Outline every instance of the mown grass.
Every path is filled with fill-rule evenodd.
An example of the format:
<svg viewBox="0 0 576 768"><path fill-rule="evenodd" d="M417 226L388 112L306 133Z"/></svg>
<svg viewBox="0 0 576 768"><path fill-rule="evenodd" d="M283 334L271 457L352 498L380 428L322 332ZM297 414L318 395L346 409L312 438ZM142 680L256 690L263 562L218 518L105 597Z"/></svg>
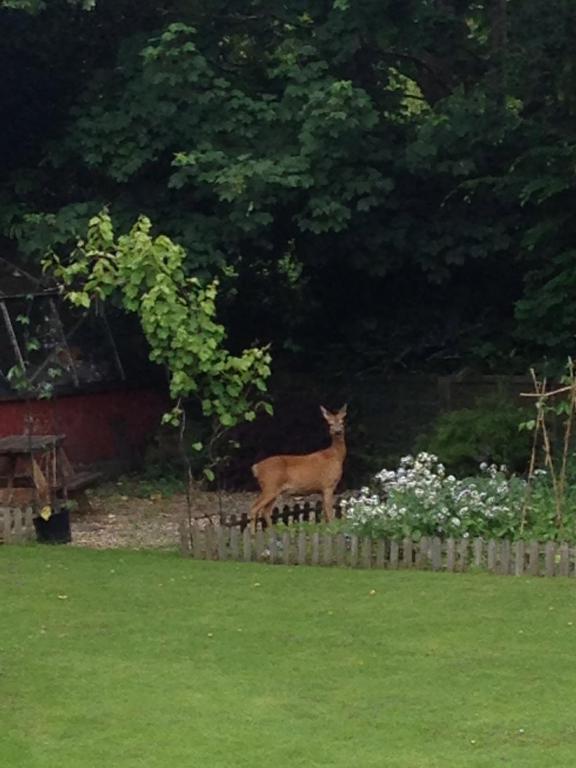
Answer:
<svg viewBox="0 0 576 768"><path fill-rule="evenodd" d="M0 546L0 764L17 768L170 768L174 766L236 767L437 768L441 766L561 768L574 766L576 750L576 613L575 584L567 580L401 572L374 572L189 561L170 554Z"/></svg>

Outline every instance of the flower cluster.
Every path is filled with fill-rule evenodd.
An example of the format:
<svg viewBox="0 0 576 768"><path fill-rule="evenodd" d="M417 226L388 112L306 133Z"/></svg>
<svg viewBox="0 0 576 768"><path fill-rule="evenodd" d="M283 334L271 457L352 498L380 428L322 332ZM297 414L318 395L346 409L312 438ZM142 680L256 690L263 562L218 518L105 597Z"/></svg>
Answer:
<svg viewBox="0 0 576 768"><path fill-rule="evenodd" d="M431 535L447 537L490 536L512 536L518 530L526 489L525 481L507 474L506 467L482 464L480 476L459 480L449 474L436 456L429 453L419 453L416 457L408 456L402 458L396 471L384 469L375 475L373 486L364 488L344 502L346 522L352 532L377 538Z"/></svg>

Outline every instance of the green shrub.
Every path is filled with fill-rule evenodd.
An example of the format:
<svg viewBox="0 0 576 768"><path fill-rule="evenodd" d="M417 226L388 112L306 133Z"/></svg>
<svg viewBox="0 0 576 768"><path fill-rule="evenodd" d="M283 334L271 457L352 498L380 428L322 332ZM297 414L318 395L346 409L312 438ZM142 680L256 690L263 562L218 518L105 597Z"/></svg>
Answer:
<svg viewBox="0 0 576 768"><path fill-rule="evenodd" d="M509 399L499 396L479 399L474 407L445 413L438 417L429 434L420 438L418 442L418 449L437 455L450 471L460 475L473 473L481 462L506 466L516 472L526 470L529 460L531 447L530 436L524 431L520 431L519 425L530 417L531 411L527 408L516 405Z"/></svg>

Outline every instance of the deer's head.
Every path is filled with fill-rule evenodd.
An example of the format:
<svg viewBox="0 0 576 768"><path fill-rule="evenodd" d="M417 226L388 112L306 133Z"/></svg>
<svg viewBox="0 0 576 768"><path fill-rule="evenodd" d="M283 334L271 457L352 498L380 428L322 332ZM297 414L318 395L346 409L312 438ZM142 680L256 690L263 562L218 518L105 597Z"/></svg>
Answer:
<svg viewBox="0 0 576 768"><path fill-rule="evenodd" d="M345 419L347 411L347 405L345 405L336 413L331 413L322 406L320 406L320 409L324 418L328 424L331 435L335 436L338 435L343 435L345 430Z"/></svg>

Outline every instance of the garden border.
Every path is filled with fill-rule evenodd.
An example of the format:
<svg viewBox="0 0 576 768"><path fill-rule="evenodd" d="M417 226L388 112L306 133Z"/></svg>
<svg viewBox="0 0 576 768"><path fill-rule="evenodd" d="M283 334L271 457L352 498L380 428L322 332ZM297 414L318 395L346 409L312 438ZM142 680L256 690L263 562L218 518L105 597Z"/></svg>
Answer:
<svg viewBox="0 0 576 768"><path fill-rule="evenodd" d="M200 521L183 518L180 525L180 551L183 556L201 560L254 562L290 565L331 566L387 570L408 569L451 572L484 571L501 575L562 577L576 577L576 545L566 543L497 539L468 538L456 540L433 537L376 540L343 533L311 532L292 524L281 527L272 526L264 530L259 527L254 535L247 526L243 529L238 525L222 525L208 520Z"/></svg>

